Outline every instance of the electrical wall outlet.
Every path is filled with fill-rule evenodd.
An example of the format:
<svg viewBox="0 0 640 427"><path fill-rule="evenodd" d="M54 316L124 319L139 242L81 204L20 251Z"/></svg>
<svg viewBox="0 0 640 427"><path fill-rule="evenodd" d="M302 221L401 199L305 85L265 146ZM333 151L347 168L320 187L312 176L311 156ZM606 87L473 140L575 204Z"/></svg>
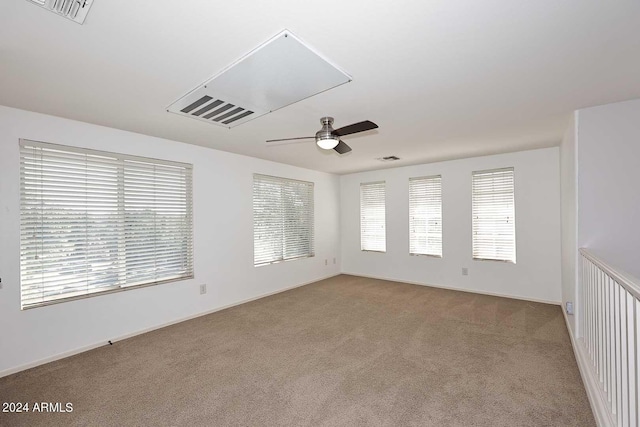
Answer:
<svg viewBox="0 0 640 427"><path fill-rule="evenodd" d="M325 259L325 266L328 265L328 261L329 260Z"/></svg>
<svg viewBox="0 0 640 427"><path fill-rule="evenodd" d="M336 264L336 259L334 256L333 260L333 264Z"/></svg>
<svg viewBox="0 0 640 427"><path fill-rule="evenodd" d="M568 301L567 303L566 301L566 313L569 315L573 315L574 313L573 306L573 302Z"/></svg>
<svg viewBox="0 0 640 427"><path fill-rule="evenodd" d="M200 294L206 294L207 290L206 288L206 284L201 284L200 287Z"/></svg>
<svg viewBox="0 0 640 427"><path fill-rule="evenodd" d="M462 275L464 276L468 276L468 268L463 267L462 270Z"/></svg>

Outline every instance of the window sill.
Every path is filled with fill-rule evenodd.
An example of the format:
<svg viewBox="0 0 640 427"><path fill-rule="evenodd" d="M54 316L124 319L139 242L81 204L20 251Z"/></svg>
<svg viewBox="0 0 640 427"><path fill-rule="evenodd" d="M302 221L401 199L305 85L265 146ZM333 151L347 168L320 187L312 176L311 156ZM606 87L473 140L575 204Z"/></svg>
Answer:
<svg viewBox="0 0 640 427"><path fill-rule="evenodd" d="M72 301L84 299L109 294L152 286L168 283L186 280L193 279L195 275L191 275L187 276L182 276L159 281L127 286L120 286L106 287L102 289L97 289L87 293L76 293L72 296L61 295L49 300L43 302L30 304L27 306L22 306L21 309L23 311L46 306Z"/></svg>
<svg viewBox="0 0 640 427"><path fill-rule="evenodd" d="M281 260L272 261L258 264L254 264L254 267L261 267L276 264L292 261L304 259L311 258L315 257L315 254L310 254L312 255L308 255L297 257L289 258Z"/></svg>
<svg viewBox="0 0 640 427"><path fill-rule="evenodd" d="M444 257L441 255L426 254L414 253L409 253L410 256L425 257L432 258L441 259Z"/></svg>
<svg viewBox="0 0 640 427"><path fill-rule="evenodd" d="M507 264L511 264L515 265L516 263L516 261L507 260L493 259L475 258L471 259L474 261L488 261L502 263Z"/></svg>

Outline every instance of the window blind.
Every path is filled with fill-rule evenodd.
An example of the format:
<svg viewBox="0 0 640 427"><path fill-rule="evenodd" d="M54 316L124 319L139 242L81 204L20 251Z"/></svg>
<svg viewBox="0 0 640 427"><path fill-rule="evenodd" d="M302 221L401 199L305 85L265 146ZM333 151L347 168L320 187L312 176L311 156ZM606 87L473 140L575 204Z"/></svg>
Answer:
<svg viewBox="0 0 640 427"><path fill-rule="evenodd" d="M474 259L516 262L514 188L514 168L506 168L486 171L472 172L472 203L473 255Z"/></svg>
<svg viewBox="0 0 640 427"><path fill-rule="evenodd" d="M21 235L21 308L28 308L96 294L193 277L192 218L192 169L191 165L45 143L20 140L21 168Z"/></svg>
<svg viewBox="0 0 640 427"><path fill-rule="evenodd" d="M409 235L410 245L410 254L438 256L442 257L442 197L441 176L430 176L432 177L410 178L409 183L409 223L410 231Z"/></svg>
<svg viewBox="0 0 640 427"><path fill-rule="evenodd" d="M361 239L361 250L366 251L372 251L385 252L386 250L385 186L385 182L374 182L372 183L362 183L360 189Z"/></svg>
<svg viewBox="0 0 640 427"><path fill-rule="evenodd" d="M253 187L254 254L254 265L257 266L285 260L314 256L314 183L258 174L254 174Z"/></svg>

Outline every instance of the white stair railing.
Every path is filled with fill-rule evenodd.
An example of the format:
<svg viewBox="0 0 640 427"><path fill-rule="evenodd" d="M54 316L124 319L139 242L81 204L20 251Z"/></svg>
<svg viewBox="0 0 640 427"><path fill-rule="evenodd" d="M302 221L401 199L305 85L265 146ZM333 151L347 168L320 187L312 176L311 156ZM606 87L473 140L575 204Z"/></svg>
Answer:
<svg viewBox="0 0 640 427"><path fill-rule="evenodd" d="M599 380L602 392L607 401L607 408L610 412L610 418L619 426L640 426L639 401L639 356L638 345L640 341L640 281L615 269L583 247L580 251L580 276L581 302L579 310L580 344L591 359L593 372Z"/></svg>

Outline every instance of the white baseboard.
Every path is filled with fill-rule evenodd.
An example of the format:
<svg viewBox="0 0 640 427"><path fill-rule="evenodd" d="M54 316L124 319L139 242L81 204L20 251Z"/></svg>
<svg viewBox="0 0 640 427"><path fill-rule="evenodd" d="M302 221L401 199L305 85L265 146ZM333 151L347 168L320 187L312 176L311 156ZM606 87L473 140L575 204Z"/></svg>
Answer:
<svg viewBox="0 0 640 427"><path fill-rule="evenodd" d="M429 287L451 290L477 294L501 297L548 304L555 305L562 305L562 301L552 301L526 297L516 295L491 292L481 290L457 287L448 286L436 284L428 284L415 281L411 281L394 278L380 276L366 275L358 273L352 273L343 271L341 274L363 277L367 278L397 282Z"/></svg>
<svg viewBox="0 0 640 427"><path fill-rule="evenodd" d="M175 324L220 311L256 300L280 293L324 280L340 275L342 273L336 273L310 281L266 293L223 306L177 319L147 328L113 338L111 341L113 343ZM74 349L19 366L0 371L0 378L45 364L81 353L103 346L108 345L108 342L102 341Z"/></svg>
<svg viewBox="0 0 640 427"><path fill-rule="evenodd" d="M608 400L591 364L590 359L583 346L579 343L572 330L565 310L562 310L578 366L582 379L594 416L596 423L599 427L614 427L616 423L610 410Z"/></svg>

